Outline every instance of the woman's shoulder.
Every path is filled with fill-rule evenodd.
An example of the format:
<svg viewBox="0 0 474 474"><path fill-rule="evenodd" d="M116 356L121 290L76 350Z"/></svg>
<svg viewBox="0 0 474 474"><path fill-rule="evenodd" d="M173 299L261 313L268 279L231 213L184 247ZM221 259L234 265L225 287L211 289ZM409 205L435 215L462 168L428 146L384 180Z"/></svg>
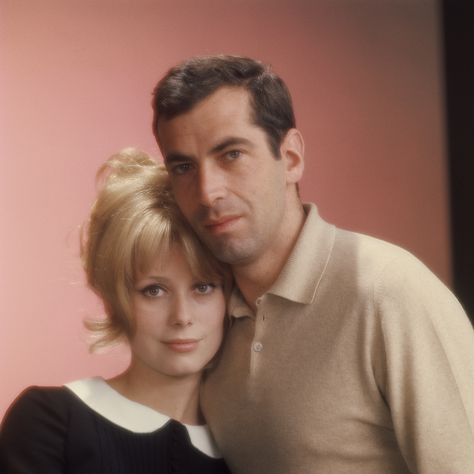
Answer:
<svg viewBox="0 0 474 474"><path fill-rule="evenodd" d="M0 468L7 472L11 469L18 468L18 472L32 472L33 467L38 470L33 472L57 472L63 462L64 444L67 436L70 407L74 403L69 392L63 387L45 387L31 386L22 391L8 409L1 424L0 435Z"/></svg>
<svg viewBox="0 0 474 474"><path fill-rule="evenodd" d="M61 400L67 397L67 389L63 386L41 386L33 385L26 388L18 395L13 403L44 403L50 401L54 401Z"/></svg>
<svg viewBox="0 0 474 474"><path fill-rule="evenodd" d="M52 416L57 415L66 410L71 401L71 396L65 387L50 387L30 386L21 392L12 403L6 413L4 419L4 423L8 422L13 417L17 421L21 419L33 421L38 418L44 416Z"/></svg>
<svg viewBox="0 0 474 474"><path fill-rule="evenodd" d="M63 437L67 430L67 426L71 407L74 403L72 395L63 387L50 387L30 386L21 392L9 407L3 419L1 426L1 433L2 443L9 439L12 443L25 440L25 434L32 439L46 436Z"/></svg>

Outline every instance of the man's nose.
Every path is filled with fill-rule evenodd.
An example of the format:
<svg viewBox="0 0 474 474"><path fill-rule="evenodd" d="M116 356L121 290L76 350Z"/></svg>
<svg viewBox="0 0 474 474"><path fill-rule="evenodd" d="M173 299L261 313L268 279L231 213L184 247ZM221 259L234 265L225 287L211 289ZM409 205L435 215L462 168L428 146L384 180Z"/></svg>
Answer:
<svg viewBox="0 0 474 474"><path fill-rule="evenodd" d="M225 182L223 174L217 167L210 165L212 166L201 167L199 171L198 181L199 195L199 200L201 204L207 207L212 207L216 201L223 198L225 194Z"/></svg>

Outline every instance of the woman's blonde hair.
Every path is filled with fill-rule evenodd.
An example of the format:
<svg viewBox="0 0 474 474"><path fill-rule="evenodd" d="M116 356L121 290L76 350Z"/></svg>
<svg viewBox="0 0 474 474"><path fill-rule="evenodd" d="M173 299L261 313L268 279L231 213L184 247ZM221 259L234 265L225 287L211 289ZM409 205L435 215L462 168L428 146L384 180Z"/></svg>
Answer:
<svg viewBox="0 0 474 474"><path fill-rule="evenodd" d="M81 239L81 256L89 287L102 299L106 318L98 320L86 320L85 325L97 337L90 350L98 349L126 337L130 338L134 332L134 321L131 309L130 297L137 273L146 273L159 255L169 253L172 243L180 245L194 275L205 280L219 279L228 280L228 272L199 241L181 214L172 196L167 173L163 165L159 165L145 153L129 148L110 157L98 171L99 190L88 221L82 228Z"/></svg>

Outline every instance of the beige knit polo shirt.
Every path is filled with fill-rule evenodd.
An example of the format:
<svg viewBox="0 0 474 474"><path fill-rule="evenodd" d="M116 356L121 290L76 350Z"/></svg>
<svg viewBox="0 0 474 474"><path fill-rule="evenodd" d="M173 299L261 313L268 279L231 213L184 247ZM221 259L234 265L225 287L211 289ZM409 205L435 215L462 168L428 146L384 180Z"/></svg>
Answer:
<svg viewBox="0 0 474 474"><path fill-rule="evenodd" d="M238 474L304 474L308 473L357 474L425 473L474 474L474 334L471 324L454 296L425 266L409 253L395 246L370 237L337 229L320 218L314 205L306 206L307 219L291 255L273 287L258 300L255 315L235 291L230 307L233 323L226 339L221 359L204 384L202 398L204 413L218 444L232 471Z"/></svg>

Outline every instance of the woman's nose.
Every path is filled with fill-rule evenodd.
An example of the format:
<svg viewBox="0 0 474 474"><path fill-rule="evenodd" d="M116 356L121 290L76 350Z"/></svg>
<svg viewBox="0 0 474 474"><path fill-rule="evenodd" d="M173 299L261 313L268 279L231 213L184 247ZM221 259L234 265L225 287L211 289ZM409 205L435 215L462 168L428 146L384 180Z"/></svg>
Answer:
<svg viewBox="0 0 474 474"><path fill-rule="evenodd" d="M193 319L190 305L186 302L186 298L183 296L177 296L174 301L170 316L170 324L177 326L186 326L192 324Z"/></svg>

